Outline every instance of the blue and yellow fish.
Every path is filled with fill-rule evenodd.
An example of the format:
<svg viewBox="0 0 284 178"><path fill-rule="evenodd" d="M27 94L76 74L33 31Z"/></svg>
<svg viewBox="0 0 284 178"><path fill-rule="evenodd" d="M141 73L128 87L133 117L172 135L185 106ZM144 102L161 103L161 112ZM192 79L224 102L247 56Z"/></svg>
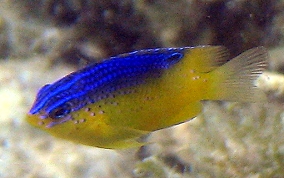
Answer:
<svg viewBox="0 0 284 178"><path fill-rule="evenodd" d="M264 47L258 47L251 49L228 61L228 51L222 46L200 46L194 47L148 49L133 52L112 57L100 63L94 64L70 74L52 84L48 84L41 88L31 109L28 116L28 122L37 127L48 132L54 136L87 145L105 148L124 148L138 146L143 144L136 141L139 137L151 132L185 122L197 116L202 110L201 100L225 100L247 102L254 102L266 99L264 95L254 84L255 79L262 73L266 66L267 52Z"/></svg>

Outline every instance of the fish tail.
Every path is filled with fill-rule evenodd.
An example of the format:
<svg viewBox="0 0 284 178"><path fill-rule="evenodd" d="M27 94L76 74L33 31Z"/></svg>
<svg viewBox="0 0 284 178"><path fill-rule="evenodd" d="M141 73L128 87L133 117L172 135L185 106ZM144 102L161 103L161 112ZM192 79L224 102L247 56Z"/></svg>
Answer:
<svg viewBox="0 0 284 178"><path fill-rule="evenodd" d="M259 77L265 69L267 65L267 61L268 55L267 50L263 47L256 47L245 52L234 58L227 63L218 68L212 72L212 92L209 98L215 100L225 100L229 101L250 102L254 102L265 101L266 97L264 93L257 88L255 84L255 80Z"/></svg>

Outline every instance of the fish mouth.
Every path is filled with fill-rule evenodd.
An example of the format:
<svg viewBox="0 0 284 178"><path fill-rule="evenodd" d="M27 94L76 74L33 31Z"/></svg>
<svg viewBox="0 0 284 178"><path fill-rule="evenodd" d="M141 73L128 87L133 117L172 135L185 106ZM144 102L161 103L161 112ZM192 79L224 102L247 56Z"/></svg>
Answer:
<svg viewBox="0 0 284 178"><path fill-rule="evenodd" d="M55 126L66 122L70 120L73 120L73 118L70 114L65 116L66 117L63 117L59 119L53 119L48 116L48 114L42 114L38 115L29 113L28 116L28 117L32 117L33 118L32 120L36 119L33 117L36 117L38 121L37 124L39 126L44 126L44 124L46 128L51 128ZM33 123L32 125L34 125Z"/></svg>

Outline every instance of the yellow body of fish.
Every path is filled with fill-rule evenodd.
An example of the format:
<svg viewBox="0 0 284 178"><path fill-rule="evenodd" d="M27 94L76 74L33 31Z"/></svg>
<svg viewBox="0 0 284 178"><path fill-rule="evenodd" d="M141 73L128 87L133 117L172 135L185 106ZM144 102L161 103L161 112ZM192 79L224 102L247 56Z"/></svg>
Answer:
<svg viewBox="0 0 284 178"><path fill-rule="evenodd" d="M86 106L70 114L71 119L67 121L49 128L46 126L53 118L39 119L40 114L28 115L28 122L35 126L44 130L55 136L83 144L93 146L105 148L124 148L137 146L145 144L136 141L137 138L153 131L165 128L188 121L198 115L202 109L201 100L224 100L248 102L252 102L264 100L265 96L254 86L253 82L261 73L265 67L267 55L265 48L261 47L254 48L246 52L227 62L227 52L223 47L209 46L204 46L187 49L181 60L171 68L165 70L161 76L156 78L149 78L146 83L138 86L132 86L115 92L123 92L128 94L120 95L115 95Z"/></svg>

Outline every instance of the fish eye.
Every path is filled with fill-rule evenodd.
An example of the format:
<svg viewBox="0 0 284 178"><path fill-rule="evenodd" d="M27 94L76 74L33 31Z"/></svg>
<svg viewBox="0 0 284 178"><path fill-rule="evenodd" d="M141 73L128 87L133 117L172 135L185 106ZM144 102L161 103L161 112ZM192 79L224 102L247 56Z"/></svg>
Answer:
<svg viewBox="0 0 284 178"><path fill-rule="evenodd" d="M62 105L50 112L49 117L53 119L59 119L64 117L70 113L71 111L71 103L67 103L69 102L66 103Z"/></svg>

